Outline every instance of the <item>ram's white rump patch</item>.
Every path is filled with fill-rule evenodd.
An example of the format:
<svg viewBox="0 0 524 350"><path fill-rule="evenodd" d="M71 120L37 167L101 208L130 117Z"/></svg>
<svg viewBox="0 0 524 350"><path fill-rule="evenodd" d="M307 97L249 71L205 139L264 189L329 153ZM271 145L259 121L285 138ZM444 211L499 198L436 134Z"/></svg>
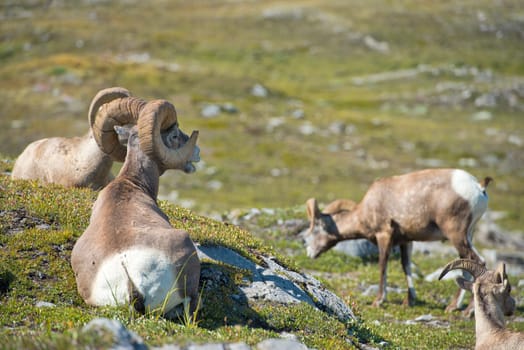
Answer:
<svg viewBox="0 0 524 350"><path fill-rule="evenodd" d="M488 203L488 197L485 190L474 176L462 170L457 169L453 171L452 178L452 187L455 192L469 203L471 209L472 219L468 228L467 237L469 243L475 253L483 261L482 257L473 245L473 229L478 221L480 219L487 209Z"/></svg>
<svg viewBox="0 0 524 350"><path fill-rule="evenodd" d="M130 277L140 294L144 296L146 310L162 309L164 313L183 302L182 293L176 287L179 272L166 255L161 251L149 248L137 247L115 254L103 261L93 282L90 300L93 304L100 306L105 305L116 305L129 303L129 295L128 286Z"/></svg>
<svg viewBox="0 0 524 350"><path fill-rule="evenodd" d="M452 187L455 192L469 203L472 211L473 221L477 221L484 213L487 209L488 197L485 190L474 176L462 170L457 169L452 172Z"/></svg>

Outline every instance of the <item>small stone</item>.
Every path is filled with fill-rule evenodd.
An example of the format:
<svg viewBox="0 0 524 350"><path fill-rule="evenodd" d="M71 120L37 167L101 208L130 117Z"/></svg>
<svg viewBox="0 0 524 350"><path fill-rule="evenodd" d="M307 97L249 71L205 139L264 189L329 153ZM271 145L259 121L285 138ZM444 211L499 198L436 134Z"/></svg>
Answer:
<svg viewBox="0 0 524 350"><path fill-rule="evenodd" d="M221 110L220 106L214 104L210 104L205 106L204 106L201 111L201 116L205 118L212 118L217 116L220 114Z"/></svg>
<svg viewBox="0 0 524 350"><path fill-rule="evenodd" d="M239 112L237 111L239 111L237 107L231 103L226 103L221 106L221 110L225 112L225 113L234 114Z"/></svg>
<svg viewBox="0 0 524 350"><path fill-rule="evenodd" d="M206 185L206 187L210 189L215 191L220 190L223 186L222 182L218 180L210 180Z"/></svg>
<svg viewBox="0 0 524 350"><path fill-rule="evenodd" d="M194 344L187 347L187 350L224 350L225 348L223 344L219 343L216 343L212 344L208 344L196 345Z"/></svg>
<svg viewBox="0 0 524 350"><path fill-rule="evenodd" d="M119 321L105 318L96 318L89 322L82 330L83 332L91 331L100 332L105 331L113 334L114 346L111 348L125 350L123 349L146 350L147 346L140 337L133 332L128 330Z"/></svg>
<svg viewBox="0 0 524 350"><path fill-rule="evenodd" d="M38 301L35 305L36 307L41 308L52 308L56 307L56 305L52 303L43 301Z"/></svg>
<svg viewBox="0 0 524 350"><path fill-rule="evenodd" d="M257 344L255 348L258 350L307 350L308 348L303 344L299 342L294 340L284 339L267 339Z"/></svg>
<svg viewBox="0 0 524 350"><path fill-rule="evenodd" d="M307 122L303 124L299 127L300 134L301 133L304 135L312 135L317 130L315 126L314 126L309 122Z"/></svg>
<svg viewBox="0 0 524 350"><path fill-rule="evenodd" d="M303 119L305 116L305 112L301 109L295 109L291 114L291 116L295 119Z"/></svg>
<svg viewBox="0 0 524 350"><path fill-rule="evenodd" d="M473 114L471 118L474 121L487 121L492 119L493 117L492 113L488 111L483 110Z"/></svg>
<svg viewBox="0 0 524 350"><path fill-rule="evenodd" d="M262 97L264 98L268 96L268 90L263 86L259 84L257 84L252 87L251 92L252 95L258 97Z"/></svg>

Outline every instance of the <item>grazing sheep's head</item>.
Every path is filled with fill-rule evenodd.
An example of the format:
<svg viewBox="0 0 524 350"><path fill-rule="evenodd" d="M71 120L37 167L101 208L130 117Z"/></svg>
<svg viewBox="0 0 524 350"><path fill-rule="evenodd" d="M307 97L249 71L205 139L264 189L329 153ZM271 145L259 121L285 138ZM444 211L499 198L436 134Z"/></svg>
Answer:
<svg viewBox="0 0 524 350"><path fill-rule="evenodd" d="M470 291L484 302L491 300L505 316L510 316L514 313L516 305L515 301L511 295L511 286L507 277L504 263L500 263L497 269L493 271L486 268L484 264L468 259L458 259L447 264L441 274L439 279L443 278L450 270L461 269L470 273L474 278L473 282L467 280L461 277L457 277L456 281L459 286L463 289Z"/></svg>
<svg viewBox="0 0 524 350"><path fill-rule="evenodd" d="M166 100L154 100L146 104L142 110L138 119L138 131L140 146L144 153L156 161L162 172L168 169L178 169L190 174L195 171L195 167L192 163L200 160L199 154L200 150L196 144L198 136L198 131L193 131L190 137L179 129L176 112L174 106Z"/></svg>
<svg viewBox="0 0 524 350"><path fill-rule="evenodd" d="M306 248L308 257L315 258L335 245L340 241L340 235L336 224L331 214L325 214L320 211L316 199L311 198L306 203L307 214L310 221L310 228L302 235Z"/></svg>

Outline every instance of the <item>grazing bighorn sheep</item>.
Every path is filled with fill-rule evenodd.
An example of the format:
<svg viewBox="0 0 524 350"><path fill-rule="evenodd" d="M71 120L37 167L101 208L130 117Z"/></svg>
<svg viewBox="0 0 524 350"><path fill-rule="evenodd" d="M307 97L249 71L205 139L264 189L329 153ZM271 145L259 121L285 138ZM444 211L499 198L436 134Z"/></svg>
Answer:
<svg viewBox="0 0 524 350"><path fill-rule="evenodd" d="M69 138L57 137L42 139L29 144L21 154L16 161L11 175L13 179L36 179L46 183L55 183L70 187L88 187L97 190L107 185L114 178L110 171L114 160L124 162L126 149L118 143L117 135L112 127L117 124L135 123L139 112L145 101L131 97L129 91L123 88L116 87L102 90L93 98L89 111L90 130L85 136Z"/></svg>
<svg viewBox="0 0 524 350"><path fill-rule="evenodd" d="M472 235L474 226L486 210L488 198L485 188L492 179L487 177L481 184L472 175L460 169L428 169L397 176L380 179L373 183L360 203L354 204L350 201L335 202L330 204L327 212L322 213L319 209L316 200L312 198L307 201L307 213L310 220L310 228L303 235L309 257L315 258L342 240L365 238L377 245L379 250L380 281L378 295L372 305L377 306L386 300L387 262L392 246L399 244L403 269L407 279L408 294L404 304L413 305L416 297L411 270L411 261L412 241L431 241L449 239L458 251L460 257L480 261L482 260L472 245ZM458 299L463 296L458 294L447 310L457 309Z"/></svg>
<svg viewBox="0 0 524 350"><path fill-rule="evenodd" d="M461 288L472 292L473 296L475 315L476 339L475 349L480 350L493 350L524 349L524 334L505 329L505 323L504 316L511 316L515 310L515 301L511 296L511 286L507 277L504 263L500 263L496 271L489 270L483 265L474 260L458 259L447 264L441 274L439 279L443 278L450 270L460 269L469 272L474 278L474 282L468 281L461 277L456 278L457 283Z"/></svg>
<svg viewBox="0 0 524 350"><path fill-rule="evenodd" d="M176 306L190 302L190 310L194 311L198 303L198 286L200 274L200 263L193 243L186 231L174 229L166 216L157 205L159 178L167 169L180 169L187 173L195 172L194 162L199 161L199 149L196 145L198 131L194 131L190 138L178 128L176 112L173 105L166 101L157 100L146 103L140 114L137 125L115 126L116 130L127 140L127 154L124 164L116 178L100 192L94 204L89 225L73 247L71 261L79 293L88 304L100 306L130 303L138 312L159 311L170 318L175 315L169 311L177 313Z"/></svg>

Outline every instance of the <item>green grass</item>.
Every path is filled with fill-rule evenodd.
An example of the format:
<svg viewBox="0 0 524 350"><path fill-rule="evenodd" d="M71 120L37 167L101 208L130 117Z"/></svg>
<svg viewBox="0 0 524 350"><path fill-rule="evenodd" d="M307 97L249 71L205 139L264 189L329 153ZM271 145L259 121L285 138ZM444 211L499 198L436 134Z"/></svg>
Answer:
<svg viewBox="0 0 524 350"><path fill-rule="evenodd" d="M7 176L0 176L0 304L0 338L8 340L1 348L62 349L73 347L103 347L111 340L104 335L87 334L80 331L81 327L95 317L107 317L117 319L152 346L172 342L180 344L223 341L253 344L282 332L293 333L310 347L350 349L358 342L375 344L387 349L442 349L471 347L474 342L474 320L462 318L460 313L446 314L443 310L456 290L454 282L426 282L420 279L416 280L418 302L412 309L402 306L403 294L390 293L383 308L371 307L374 295L363 296L362 292L370 285L378 283L378 267L376 261L362 261L330 250L315 260L307 258L300 240L282 224L289 220L303 218L304 205L262 212L244 224L252 233L230 224L220 223L164 201L160 201L161 208L167 213L175 227L187 229L196 242L206 245L224 245L255 261L260 254L270 255L294 269L309 271L345 301L361 319L357 322L343 323L306 305L283 308L273 304L238 304L229 295L238 293L237 288L251 278L248 272L203 260L203 267L220 271L224 283L212 289L201 286L201 301L203 306L195 318L190 320L168 321L155 314L138 315L124 306L97 308L86 306L77 293L73 274L69 264L72 246L87 224L96 193L89 190L67 189L55 185L44 186L32 181L11 181ZM444 265L451 257L429 258L416 253L413 259L420 275L425 275ZM398 256L393 255L388 267L389 286L406 288ZM407 324L410 320L429 313L444 327L435 327L423 323ZM508 327L524 331L524 322L512 316ZM523 291L514 287L519 307L516 317L522 312ZM52 302L56 307L36 307L38 301ZM1 168L9 167L12 161L2 157ZM510 282L516 287L519 278L513 275ZM25 216L23 223L15 218ZM237 212L240 218L247 212Z"/></svg>
<svg viewBox="0 0 524 350"><path fill-rule="evenodd" d="M405 294L389 293L387 301L380 308L372 307L375 294L363 295L364 291L371 285L377 285L379 281L378 259L362 260L331 250L314 259L308 258L301 241L281 224L288 220L305 219L305 205L283 209L273 209L272 213L261 213L247 221L240 220L240 226L250 228L255 236L270 240L277 251L284 252L302 269L311 273L318 278L345 301L361 319L362 323L357 328L360 335L369 331L371 335L366 339L373 339L376 343L387 342L386 348L417 349L441 349L472 348L475 340L475 331L474 320L464 317L460 312L446 313L445 309L458 289L454 281L445 281L425 282L423 277L442 267L457 256L427 256L421 253L413 254L412 261L416 267L413 272L420 277L414 280L417 294L417 301L414 307L406 307L402 304L406 296L407 287L400 261L399 254L392 254L388 264L388 286L406 290ZM516 286L523 275L510 276L510 283L514 286L512 294L517 302L516 316L507 318L509 329L524 331L524 324L520 317L523 311L524 290ZM430 314L439 326L409 322L420 316ZM466 295L465 302L469 302L470 295ZM239 213L238 217L242 218L245 213Z"/></svg>
<svg viewBox="0 0 524 350"><path fill-rule="evenodd" d="M89 190L64 188L59 186L44 186L32 181L12 181L6 176L0 174L0 287L0 338L6 340L0 347L5 349L25 347L39 349L81 347L104 347L108 339L83 334L80 330L88 321L96 317L106 317L116 319L141 336L149 345L159 345L171 342L182 344L193 342L243 342L254 344L284 331L296 333L302 341L311 346L322 348L335 344L341 348L352 348L345 342L356 338L349 333L353 326L305 305L290 308L268 303L261 304L236 301L231 295L241 293L237 288L252 277L250 272L204 260L202 268L212 268L213 273L221 276L219 285L200 285L201 310L195 315L185 315L178 321L169 321L160 317L154 312L139 315L124 306L96 308L87 306L77 293L75 280L70 264L70 256L73 245L88 223L90 212L96 193ZM298 268L289 258L275 251L260 239L233 225L226 225L161 200L160 205L170 218L174 227L187 229L194 240L202 245L223 245L260 264L262 255L271 256L294 269ZM326 323L333 332L331 336L317 325ZM53 303L55 307L38 307L37 302ZM282 315L282 319L276 319L272 313ZM10 163L4 159L2 167Z"/></svg>
<svg viewBox="0 0 524 350"><path fill-rule="evenodd" d="M369 282L378 280L375 263L355 261L331 252L313 262L307 259L298 241L273 229L256 238L198 215L221 215L237 208L286 208L279 218L305 218L300 206L311 196L325 203L338 197L360 199L374 179L426 167L426 160L438 159L444 167L462 167L480 178L490 175L496 180L489 188L490 209L507 213L499 222L506 230L523 230L524 163L523 150L522 96L514 89L524 82L524 54L522 36L524 10L520 0L494 1L329 1L312 0L245 2L179 0L166 2L100 2L95 5L79 1L55 2L23 1L0 4L0 150L2 171L11 171L15 157L31 142L44 137L81 135L87 133L87 109L97 90L118 85L145 99L164 98L176 104L182 130L199 129L203 168L191 176L169 171L161 178L161 194L192 211L162 201L162 208L173 215L173 223L190 231L195 239L205 244L221 243L249 257L250 249L281 252L282 260L292 267L322 271L324 281L360 310L365 322L359 332L402 348L427 340L427 348L439 348L438 339L449 347L471 347L472 323L449 316L458 326L445 331L388 322L388 313L400 318L403 309L393 301L385 313L368 307L371 300L361 299L355 291L360 277ZM3 210L26 210L28 215L52 226L44 231L34 227L15 235L30 236L33 241L0 236L1 244L14 244L24 258L31 259L27 266L11 257L8 265L30 273L47 259L68 255L52 244L68 248L86 226L94 193L80 190L68 191L52 186L52 200L36 183L14 184L4 181L5 192L19 191L19 197L2 197ZM233 103L240 112L207 119L199 116L203 103ZM433 70L398 79L359 83L378 74L415 69L423 64ZM217 330L219 337L259 339L258 330L225 325ZM449 293L432 284L437 293L421 292L428 305L444 305ZM64 315L74 320L73 331L96 311L73 308ZM496 107L476 107L474 100L486 92L501 96ZM164 334L188 336L182 328L166 323L158 326L157 340ZM387 54L375 51L365 45L366 35L389 46ZM249 90L258 82L270 91L267 98L252 97ZM519 106L510 106L503 97L509 92L518 97ZM478 111L489 111L491 120L472 121ZM217 337L215 330L199 327L203 339ZM309 136L299 132L306 122L318 130ZM285 123L271 130L267 127L273 118L281 118ZM336 122L347 127L345 134L330 131ZM8 217L0 217L1 231L13 225ZM449 101L467 91L471 94L456 104ZM438 312L421 305L414 309L419 313ZM134 323L154 328L153 321L141 320ZM28 288L39 289L23 279L15 280ZM305 113L302 119L292 117L297 108ZM221 188L209 188L210 181L220 181ZM400 272L392 282L404 286ZM67 265L49 265L51 269L65 269ZM272 169L280 169L280 176L272 176ZM415 257L422 267L425 257ZM426 270L438 267L432 261ZM474 166L463 162L474 158ZM391 273L401 269L392 264ZM82 304L71 295L74 305ZM20 302L21 311L29 307Z"/></svg>

